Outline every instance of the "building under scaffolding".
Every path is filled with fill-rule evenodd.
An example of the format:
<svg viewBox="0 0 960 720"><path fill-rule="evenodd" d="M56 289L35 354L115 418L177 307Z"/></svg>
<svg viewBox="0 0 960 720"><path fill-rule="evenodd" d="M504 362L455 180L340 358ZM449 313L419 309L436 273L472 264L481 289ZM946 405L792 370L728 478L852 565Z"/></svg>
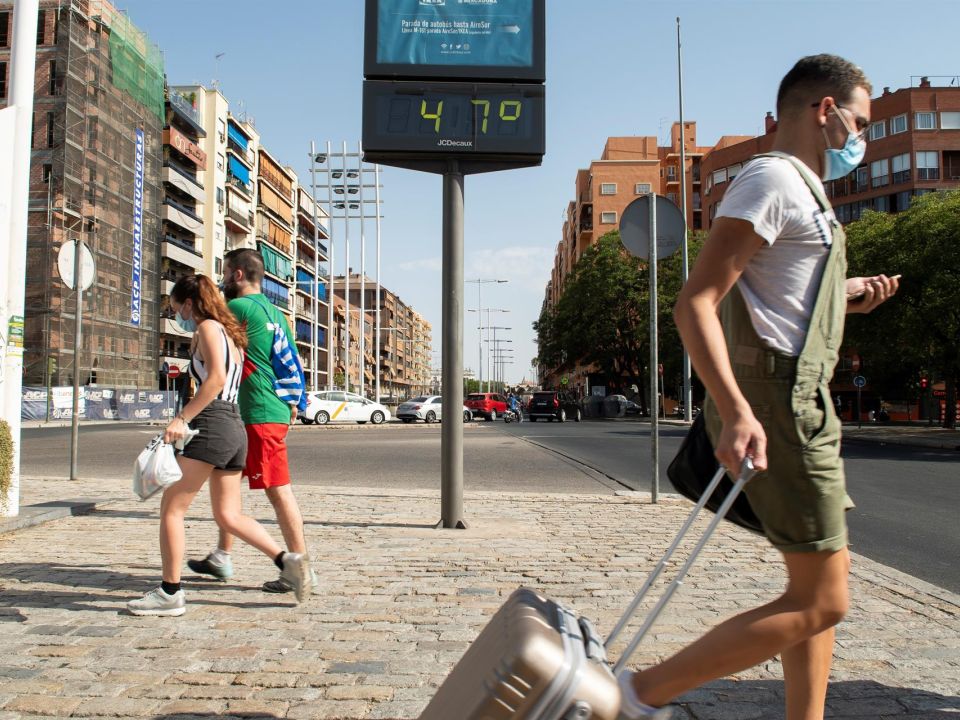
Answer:
<svg viewBox="0 0 960 720"><path fill-rule="evenodd" d="M104 0L40 0L26 288L24 383L28 385L68 385L77 371L81 382L117 387L156 388L158 360L158 281L164 79L161 51L120 12ZM79 237L91 248L96 264L96 281L84 295L82 345L79 363L73 356L76 295L62 283L57 268L57 254L61 244ZM0 2L0 23L12 20L12 4ZM0 47L0 62L8 59L9 48Z"/></svg>

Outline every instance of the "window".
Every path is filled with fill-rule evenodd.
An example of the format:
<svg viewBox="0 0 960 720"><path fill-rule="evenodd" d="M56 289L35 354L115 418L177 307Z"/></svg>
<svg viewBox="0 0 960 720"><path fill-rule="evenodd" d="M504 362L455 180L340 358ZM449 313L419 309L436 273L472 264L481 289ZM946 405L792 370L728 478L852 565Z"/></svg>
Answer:
<svg viewBox="0 0 960 720"><path fill-rule="evenodd" d="M942 130L953 129L960 129L960 112L940 112L940 127ZM2 20L0 20L0 32L2 32Z"/></svg>
<svg viewBox="0 0 960 720"><path fill-rule="evenodd" d="M907 131L907 118L906 114L902 114L891 118L891 125L890 134L899 134Z"/></svg>
<svg viewBox="0 0 960 720"><path fill-rule="evenodd" d="M867 190L868 186L868 170L866 166L859 166L856 171L856 188L855 192L862 192Z"/></svg>
<svg viewBox="0 0 960 720"><path fill-rule="evenodd" d="M0 98L5 98L7 94L7 82L6 78L7 70L7 62L0 62Z"/></svg>
<svg viewBox="0 0 960 720"><path fill-rule="evenodd" d="M51 60L49 64L49 73L50 77L49 82L49 95L56 95L57 93L56 60Z"/></svg>
<svg viewBox="0 0 960 720"><path fill-rule="evenodd" d="M918 151L916 154L916 162L918 174L918 180L936 180L940 178L939 165L939 153L935 151Z"/></svg>
<svg viewBox="0 0 960 720"><path fill-rule="evenodd" d="M727 182L727 172L725 168L720 170L714 171L712 174L712 184L717 185Z"/></svg>
<svg viewBox="0 0 960 720"><path fill-rule="evenodd" d="M893 183L908 182L911 178L910 153L895 156L891 159L892 165Z"/></svg>
<svg viewBox="0 0 960 720"><path fill-rule="evenodd" d="M931 112L919 112L915 114L915 130L931 130L936 129L936 122L935 113Z"/></svg>
<svg viewBox="0 0 960 720"><path fill-rule="evenodd" d="M675 192L668 192L666 196L668 200L676 205L678 202L677 197L677 193Z"/></svg>
<svg viewBox="0 0 960 720"><path fill-rule="evenodd" d="M869 140L874 141L882 138L886 136L886 123L882 119L881 121L875 122L870 125L869 134Z"/></svg>
<svg viewBox="0 0 960 720"><path fill-rule="evenodd" d="M666 167L666 175L669 180L675 180L677 175L677 170L676 166L670 165Z"/></svg>
<svg viewBox="0 0 960 720"><path fill-rule="evenodd" d="M742 164L738 163L730 166L726 168L728 181L732 181L739 173L742 168Z"/></svg>
<svg viewBox="0 0 960 720"><path fill-rule="evenodd" d="M9 12L0 12L0 48L5 48L9 47Z"/></svg>
<svg viewBox="0 0 960 720"><path fill-rule="evenodd" d="M615 195L617 192L617 183L601 183L600 195Z"/></svg>
<svg viewBox="0 0 960 720"><path fill-rule="evenodd" d="M884 158L880 160L875 161L870 164L870 171L872 180L871 184L873 188L884 186L889 184L889 159Z"/></svg>
<svg viewBox="0 0 960 720"><path fill-rule="evenodd" d="M45 44L45 22L46 10L40 9L38 15L37 37L36 40L38 46Z"/></svg>
<svg viewBox="0 0 960 720"><path fill-rule="evenodd" d="M222 207L224 204L224 189L219 187L216 190L216 201L217 205Z"/></svg>
<svg viewBox="0 0 960 720"><path fill-rule="evenodd" d="M225 159L223 154L219 153L217 155L217 169L222 171L224 168Z"/></svg>
<svg viewBox="0 0 960 720"><path fill-rule="evenodd" d="M644 195L652 193L652 187L650 183L635 183L635 195Z"/></svg>
<svg viewBox="0 0 960 720"><path fill-rule="evenodd" d="M46 112L47 130L47 147L51 149L54 145L54 112Z"/></svg>
<svg viewBox="0 0 960 720"><path fill-rule="evenodd" d="M45 184L49 184L52 171L52 164L43 164L42 171L42 179Z"/></svg>
<svg viewBox="0 0 960 720"><path fill-rule="evenodd" d="M873 209L878 212L889 212L890 208L890 196L882 196L874 198Z"/></svg>
<svg viewBox="0 0 960 720"><path fill-rule="evenodd" d="M601 224L615 224L617 221L617 213L614 211L608 211L604 212L601 212Z"/></svg>

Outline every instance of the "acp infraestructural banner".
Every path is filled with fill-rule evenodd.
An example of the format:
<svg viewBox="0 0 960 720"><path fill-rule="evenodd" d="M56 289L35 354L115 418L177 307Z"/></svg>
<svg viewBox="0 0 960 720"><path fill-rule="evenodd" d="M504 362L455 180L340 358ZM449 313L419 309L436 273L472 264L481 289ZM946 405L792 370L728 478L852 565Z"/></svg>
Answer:
<svg viewBox="0 0 960 720"><path fill-rule="evenodd" d="M377 35L376 60L381 65L411 65L489 67L527 69L533 67L535 60L535 0L379 0L377 14Z"/></svg>

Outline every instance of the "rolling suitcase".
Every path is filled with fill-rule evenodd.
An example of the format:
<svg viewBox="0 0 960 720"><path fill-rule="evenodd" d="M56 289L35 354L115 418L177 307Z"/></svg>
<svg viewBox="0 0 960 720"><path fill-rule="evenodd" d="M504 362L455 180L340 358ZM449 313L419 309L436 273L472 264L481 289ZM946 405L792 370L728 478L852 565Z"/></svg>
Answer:
<svg viewBox="0 0 960 720"><path fill-rule="evenodd" d="M450 673L418 720L616 720L619 713L620 693L616 677L624 669L627 662L680 585L715 530L754 471L748 457L734 485L688 557L614 666L606 658L606 648L621 634L727 471L720 467L675 538L605 642L600 637L586 618L579 617L570 609L526 587L518 589L508 598Z"/></svg>

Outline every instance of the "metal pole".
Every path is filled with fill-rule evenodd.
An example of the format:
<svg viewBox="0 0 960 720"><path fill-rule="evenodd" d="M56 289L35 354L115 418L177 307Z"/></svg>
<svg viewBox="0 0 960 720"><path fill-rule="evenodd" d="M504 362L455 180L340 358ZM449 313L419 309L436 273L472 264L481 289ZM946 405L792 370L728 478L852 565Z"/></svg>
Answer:
<svg viewBox="0 0 960 720"><path fill-rule="evenodd" d="M649 225L649 271L650 293L650 397L652 470L651 493L651 503L657 503L659 492L659 424L658 391L659 386L658 373L658 351L657 246L656 194L650 194Z"/></svg>
<svg viewBox="0 0 960 720"><path fill-rule="evenodd" d="M82 239L78 236L74 243L75 258L74 263L74 280L76 291L76 302L73 353L74 353L71 430L70 469L70 480L78 480L78 442L79 420L80 382L82 336L83 281L81 274L81 259L84 246Z"/></svg>
<svg viewBox="0 0 960 720"><path fill-rule="evenodd" d="M345 360L345 391L350 392L350 304L350 259L349 226L350 215L349 208L349 200L347 200L346 178L347 148L345 140L342 144L341 165L342 173L341 177L344 199L345 256L344 264L345 268L345 352L344 356Z"/></svg>
<svg viewBox="0 0 960 720"><path fill-rule="evenodd" d="M376 397L376 402L380 402L381 357L380 352L381 312L381 282L380 271L381 249L380 202L380 165L374 165L375 185L376 233L376 316L375 323L376 327L375 350L376 375L375 379L376 383L375 393Z"/></svg>
<svg viewBox="0 0 960 720"><path fill-rule="evenodd" d="M0 398L0 416L8 423L13 443L11 479L6 497L0 499L0 516L17 516L19 512L21 409L23 347L8 336L16 321L19 330L24 313L30 167L31 153L30 144L33 108L37 26L39 7L39 0L18 0L14 6L8 107L0 111L3 139L10 138L8 161L0 172L0 187L10 192L9 197L0 197L0 208L9 202L9 217L0 210L0 217L7 226L0 226L0 277L7 287L0 292Z"/></svg>
<svg viewBox="0 0 960 720"><path fill-rule="evenodd" d="M478 321L478 390L482 392L483 388L483 355L482 316L482 305L481 294L482 282L479 278L477 282L478 288L478 312L477 310Z"/></svg>
<svg viewBox="0 0 960 720"><path fill-rule="evenodd" d="M464 177L456 160L452 160L443 178L443 221L442 338L443 392L442 411L448 422L442 423L441 468L441 524L443 528L466 528L463 516L463 422L453 420L461 418L463 403L463 391L461 382L463 375L463 284L464 240L463 233L464 211Z"/></svg>
<svg viewBox="0 0 960 720"><path fill-rule="evenodd" d="M311 360L312 390L317 391L319 387L318 350L318 327L319 321L318 317L319 311L317 294L319 290L319 237L318 212L316 198L316 153L315 142L311 141L310 149L311 163L311 198L313 202L313 216L314 232L313 236L314 266L313 280L311 284L311 304L313 316L312 321L311 343L310 354Z"/></svg>
<svg viewBox="0 0 960 720"><path fill-rule="evenodd" d="M328 226L327 230L328 250L327 254L328 270L328 283L326 295L328 309L327 332L327 389L331 391L334 387L334 371L335 351L334 340L335 332L334 293L334 244L331 175L332 158L331 153L331 144L327 140L326 149Z"/></svg>
<svg viewBox="0 0 960 720"><path fill-rule="evenodd" d="M360 211L360 242L361 250L360 273L360 330L359 363L361 396L366 397L366 382L365 378L366 364L366 335L365 326L366 322L365 283L365 226L364 222L365 210L363 199L364 174L362 158L363 154L362 143L358 142L358 188Z"/></svg>
<svg viewBox="0 0 960 720"><path fill-rule="evenodd" d="M685 132L683 108L683 85L680 18L677 16L677 47L679 108L681 149L680 154L681 205L684 224L684 233L682 241L682 283L685 284L688 278L689 270L687 206L686 166L685 143ZM683 372L683 394L684 416L685 421L692 422L692 399L691 364L689 355L684 347L682 356Z"/></svg>

